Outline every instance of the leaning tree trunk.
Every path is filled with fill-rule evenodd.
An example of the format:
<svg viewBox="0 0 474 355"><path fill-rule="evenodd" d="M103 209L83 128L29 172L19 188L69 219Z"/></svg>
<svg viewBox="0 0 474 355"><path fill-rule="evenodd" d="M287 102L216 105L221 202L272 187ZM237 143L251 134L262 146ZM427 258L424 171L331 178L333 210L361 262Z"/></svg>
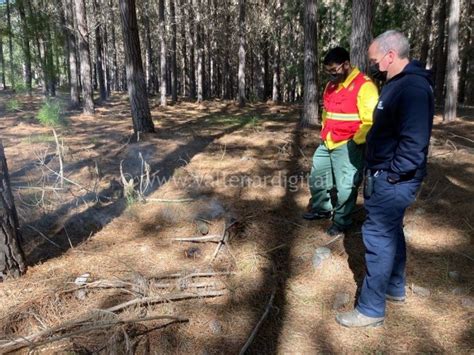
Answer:
<svg viewBox="0 0 474 355"><path fill-rule="evenodd" d="M91 69L89 43L89 37L87 25L86 9L84 0L75 0L76 20L77 21L78 33L79 51L81 71L82 90L83 100L83 112L86 114L94 114L93 89L92 84Z"/></svg>
<svg viewBox="0 0 474 355"><path fill-rule="evenodd" d="M301 125L306 126L313 123L317 123L318 119L318 99L317 76L317 33L316 29L317 17L317 0L305 0L304 34L304 106Z"/></svg>
<svg viewBox="0 0 474 355"><path fill-rule="evenodd" d="M24 255L20 243L21 238L18 219L13 197L10 187L10 183L6 159L2 143L0 141L0 282L8 278L16 278L25 273L27 268Z"/></svg>
<svg viewBox="0 0 474 355"><path fill-rule="evenodd" d="M239 46L238 57L239 59L238 76L239 106L241 107L245 106L246 98L245 92L246 82L245 78L246 52L246 47L245 49L246 42L245 33L246 35L245 22L245 12L246 0L239 0Z"/></svg>
<svg viewBox="0 0 474 355"><path fill-rule="evenodd" d="M154 132L154 125L152 120L148 102L147 91L141 56L140 44L136 13L135 0L119 0L121 18L125 57L127 81L127 85L135 134L142 132Z"/></svg>
<svg viewBox="0 0 474 355"><path fill-rule="evenodd" d="M448 48L448 55L446 71L447 77L445 102L443 118L443 122L447 122L454 121L456 117L457 106L458 86L459 55L459 29L460 7L460 0L451 0L449 16Z"/></svg>
<svg viewBox="0 0 474 355"><path fill-rule="evenodd" d="M359 0L352 2L352 30L350 40L350 54L351 62L359 68L362 72L367 72L368 59L367 58L367 51L372 39L372 25L374 1L372 0Z"/></svg>
<svg viewBox="0 0 474 355"><path fill-rule="evenodd" d="M160 102L161 106L167 106L166 97L166 64L167 50L166 46L165 17L165 0L159 0L159 19L160 41L160 45L161 49L160 56Z"/></svg>

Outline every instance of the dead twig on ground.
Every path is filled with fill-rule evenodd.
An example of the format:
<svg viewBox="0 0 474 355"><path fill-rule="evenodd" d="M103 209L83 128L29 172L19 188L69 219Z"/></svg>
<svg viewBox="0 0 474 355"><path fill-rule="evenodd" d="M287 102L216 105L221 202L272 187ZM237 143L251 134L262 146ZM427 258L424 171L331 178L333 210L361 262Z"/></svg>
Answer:
<svg viewBox="0 0 474 355"><path fill-rule="evenodd" d="M323 247L327 247L343 237L343 235L339 235L335 237L330 240L330 241L323 245Z"/></svg>
<svg viewBox="0 0 474 355"><path fill-rule="evenodd" d="M460 138L468 141L472 143L474 143L474 140L471 139L463 136L452 133L448 133L451 137Z"/></svg>
<svg viewBox="0 0 474 355"><path fill-rule="evenodd" d="M146 202L168 203L179 203L192 202L196 200L192 198L173 199L169 199L153 198L146 198L145 201Z"/></svg>
<svg viewBox="0 0 474 355"><path fill-rule="evenodd" d="M176 238L172 239L173 241L188 242L198 243L207 242L220 242L221 240L221 236L219 235L206 235L208 236L196 237L180 238Z"/></svg>
<svg viewBox="0 0 474 355"><path fill-rule="evenodd" d="M63 247L62 247L58 244L53 241L49 238L43 233L36 228L31 225L27 224L26 226L35 231L36 232L47 241L58 248L62 250L63 250Z"/></svg>
<svg viewBox="0 0 474 355"><path fill-rule="evenodd" d="M58 137L56 132L54 128L52 129L56 144L56 154L58 158L59 162L59 169L58 178L60 182L60 187L62 188L64 184L63 162L62 155L62 146L60 145Z"/></svg>
<svg viewBox="0 0 474 355"><path fill-rule="evenodd" d="M210 264L214 261L223 245L227 245L226 246L230 254L234 259L235 262L235 258L230 249L228 243L230 234L228 231L228 229L238 222L235 220L228 225L226 221L224 224L224 228L221 236L217 246L212 257L211 256Z"/></svg>
<svg viewBox="0 0 474 355"><path fill-rule="evenodd" d="M273 303L276 293L276 286L273 290L268 302L265 308L265 310L246 342L239 352L239 355L241 355L245 354L254 339L260 328L263 322L268 315L273 305Z"/></svg>

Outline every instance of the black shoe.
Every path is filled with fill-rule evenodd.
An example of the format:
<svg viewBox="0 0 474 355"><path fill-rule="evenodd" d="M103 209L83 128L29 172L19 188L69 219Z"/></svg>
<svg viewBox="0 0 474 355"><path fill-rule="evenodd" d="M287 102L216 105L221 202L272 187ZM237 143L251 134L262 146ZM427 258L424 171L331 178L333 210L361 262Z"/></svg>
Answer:
<svg viewBox="0 0 474 355"><path fill-rule="evenodd" d="M322 212L310 211L312 212L308 212L304 213L302 217L307 220L312 220L327 219L331 218L331 212Z"/></svg>
<svg viewBox="0 0 474 355"><path fill-rule="evenodd" d="M336 238L334 237L344 236L345 231L346 230L334 224L333 224L327 229L326 233L329 237Z"/></svg>

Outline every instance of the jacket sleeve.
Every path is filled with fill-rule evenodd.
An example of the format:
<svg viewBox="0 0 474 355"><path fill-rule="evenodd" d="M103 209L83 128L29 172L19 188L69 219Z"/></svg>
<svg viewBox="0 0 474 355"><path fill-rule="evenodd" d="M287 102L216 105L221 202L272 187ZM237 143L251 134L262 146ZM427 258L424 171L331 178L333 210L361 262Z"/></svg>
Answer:
<svg viewBox="0 0 474 355"><path fill-rule="evenodd" d="M361 122L359 129L354 135L353 139L356 144L361 144L365 143L367 134L371 127L373 122L373 113L374 109L377 104L379 95L377 88L373 82L367 82L362 85L357 96L357 104L359 115Z"/></svg>
<svg viewBox="0 0 474 355"><path fill-rule="evenodd" d="M429 143L432 124L432 97L426 89L412 86L403 90L399 97L396 115L399 117L399 138L397 147L391 165L391 171L401 177L415 173L416 170L424 165L426 159Z"/></svg>

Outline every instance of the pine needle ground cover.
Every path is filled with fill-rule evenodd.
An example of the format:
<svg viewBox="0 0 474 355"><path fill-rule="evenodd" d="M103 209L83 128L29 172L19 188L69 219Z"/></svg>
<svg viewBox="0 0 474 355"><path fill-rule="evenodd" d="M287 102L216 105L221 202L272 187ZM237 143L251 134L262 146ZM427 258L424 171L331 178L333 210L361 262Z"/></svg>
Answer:
<svg viewBox="0 0 474 355"><path fill-rule="evenodd" d="M363 246L359 229L364 218L361 197L354 217L357 223L344 239L331 242L323 234L329 223L302 221L309 194L305 178L311 166L311 156L319 141L317 128L298 129L299 106L256 104L240 110L232 101L195 103L185 102L162 108L152 99L152 115L158 133L141 137L137 143L130 142L132 130L127 98L116 94L108 103L98 107L94 117L81 115L79 111L65 111L69 124L55 129L61 143L63 182L56 173L61 170L53 130L25 117L34 117L41 106L41 97L15 96L23 112L6 110L6 97L0 96L1 128L30 271L22 278L0 284L0 349L26 352L31 348L46 353L68 351L158 353L239 353L268 309L249 349L252 353L379 352L430 352L469 353L473 348L472 320L473 312L473 224L474 136L472 111L462 110L456 122L447 126L436 116L430 154L429 173L415 204L408 210L405 221L408 249L408 295L406 305L388 305L386 325L377 329L351 330L339 327L334 320L335 313L351 308L364 273ZM326 244L332 255L315 269L312 261L315 249ZM139 197L129 204L123 196L122 176L132 184ZM175 239L208 237L208 241L190 242ZM25 344L11 342L31 336ZM201 235L203 222L208 233Z"/></svg>

